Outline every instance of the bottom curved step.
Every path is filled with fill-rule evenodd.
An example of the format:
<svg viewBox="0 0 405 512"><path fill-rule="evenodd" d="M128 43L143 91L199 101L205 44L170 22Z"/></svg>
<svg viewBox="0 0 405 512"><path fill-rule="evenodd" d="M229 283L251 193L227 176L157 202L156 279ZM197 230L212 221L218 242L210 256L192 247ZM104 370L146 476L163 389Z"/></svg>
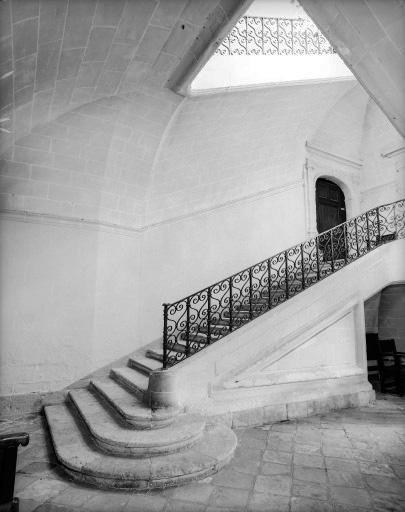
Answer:
<svg viewBox="0 0 405 512"><path fill-rule="evenodd" d="M93 444L88 435L79 427L80 421L73 409L67 404L47 406L45 412L50 430L57 459L64 469L73 479L99 487L108 488L136 489L141 490L180 485L197 479L204 478L216 472L224 466L232 457L237 444L237 438L230 428L220 425L208 426L200 440L190 448L184 451L161 456L146 457L139 459L113 455L101 451Z"/></svg>

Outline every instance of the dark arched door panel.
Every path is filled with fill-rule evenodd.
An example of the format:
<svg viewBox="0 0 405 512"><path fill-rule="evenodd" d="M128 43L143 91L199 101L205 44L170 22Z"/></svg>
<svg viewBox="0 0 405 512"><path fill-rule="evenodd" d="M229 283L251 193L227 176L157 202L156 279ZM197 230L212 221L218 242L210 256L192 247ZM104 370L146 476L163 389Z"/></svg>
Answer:
<svg viewBox="0 0 405 512"><path fill-rule="evenodd" d="M345 231L344 226L336 228L334 227L346 222L346 215L345 198L343 192L337 184L327 179L319 178L316 183L316 200L317 222L317 229L319 233L328 232L320 236L319 241L319 247L322 252L324 261L327 261L346 258L346 248Z"/></svg>

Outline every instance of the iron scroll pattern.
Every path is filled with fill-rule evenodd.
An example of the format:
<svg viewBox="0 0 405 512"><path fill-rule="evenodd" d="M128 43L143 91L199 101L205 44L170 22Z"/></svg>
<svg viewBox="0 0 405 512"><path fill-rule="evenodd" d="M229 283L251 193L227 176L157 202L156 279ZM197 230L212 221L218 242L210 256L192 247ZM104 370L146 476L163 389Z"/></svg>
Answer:
<svg viewBox="0 0 405 512"><path fill-rule="evenodd" d="M368 253L383 244L405 237L405 198L396 202L383 205L374 208L310 239L296 245L174 303L164 305L163 356L163 368L171 367L212 344L251 321Z"/></svg>
<svg viewBox="0 0 405 512"><path fill-rule="evenodd" d="M265 17L245 16L240 19L215 52L218 55L324 55L336 53L330 43L310 19L296 18L279 18Z"/></svg>

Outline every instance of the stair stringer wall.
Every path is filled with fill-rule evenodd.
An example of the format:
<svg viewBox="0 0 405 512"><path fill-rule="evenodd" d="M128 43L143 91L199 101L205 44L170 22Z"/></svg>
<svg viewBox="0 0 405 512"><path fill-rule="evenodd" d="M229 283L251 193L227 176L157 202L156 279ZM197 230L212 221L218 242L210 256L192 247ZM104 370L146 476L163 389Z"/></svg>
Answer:
<svg viewBox="0 0 405 512"><path fill-rule="evenodd" d="M176 380L176 391L179 402L189 408L211 415L222 415L234 412L279 406L286 408L290 404L340 400L341 406L369 402L373 395L367 376L365 341L364 301L390 283L405 281L405 263L402 258L405 251L405 240L399 240L377 249L209 347L169 370ZM339 354L339 339L344 347L344 354ZM252 422L261 423L257 418Z"/></svg>

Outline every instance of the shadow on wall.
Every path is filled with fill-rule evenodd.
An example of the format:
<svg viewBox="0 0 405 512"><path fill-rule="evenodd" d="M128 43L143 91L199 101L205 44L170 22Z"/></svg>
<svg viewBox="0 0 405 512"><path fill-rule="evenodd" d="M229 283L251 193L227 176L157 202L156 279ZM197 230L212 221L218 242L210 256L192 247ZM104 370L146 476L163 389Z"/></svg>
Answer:
<svg viewBox="0 0 405 512"><path fill-rule="evenodd" d="M370 298L364 303L365 315L366 332L370 333L374 332L379 334L379 339L395 339L396 345L398 351L405 351L405 283L398 283L400 284L391 285L385 288L380 292Z"/></svg>

